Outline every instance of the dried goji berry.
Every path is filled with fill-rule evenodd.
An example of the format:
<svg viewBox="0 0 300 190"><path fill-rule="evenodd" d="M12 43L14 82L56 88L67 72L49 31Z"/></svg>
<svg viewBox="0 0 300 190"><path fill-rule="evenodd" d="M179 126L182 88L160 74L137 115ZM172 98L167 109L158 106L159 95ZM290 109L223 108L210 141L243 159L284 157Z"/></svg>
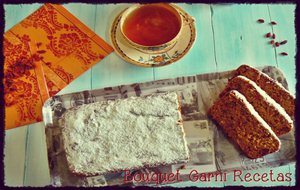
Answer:
<svg viewBox="0 0 300 190"><path fill-rule="evenodd" d="M265 37L267 38L271 37L271 33L270 32L266 34Z"/></svg>
<svg viewBox="0 0 300 190"><path fill-rule="evenodd" d="M287 56L289 54L285 52L281 52L280 54L284 56Z"/></svg>
<svg viewBox="0 0 300 190"><path fill-rule="evenodd" d="M264 23L264 19L258 19L257 22L262 23Z"/></svg>
<svg viewBox="0 0 300 190"><path fill-rule="evenodd" d="M283 45L287 43L289 41L285 40L279 43L282 45Z"/></svg>

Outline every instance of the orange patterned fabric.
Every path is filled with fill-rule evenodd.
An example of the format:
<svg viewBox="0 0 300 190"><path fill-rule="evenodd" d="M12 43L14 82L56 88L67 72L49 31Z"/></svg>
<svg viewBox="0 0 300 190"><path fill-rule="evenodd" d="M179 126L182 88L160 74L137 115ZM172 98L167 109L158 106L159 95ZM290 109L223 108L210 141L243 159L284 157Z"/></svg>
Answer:
<svg viewBox="0 0 300 190"><path fill-rule="evenodd" d="M42 121L42 108L43 104L49 97L53 96L72 81L106 56L113 51L112 47L103 40L64 8L60 5L50 4L45 4L35 12L9 30L4 35L4 84L5 106L5 128L9 129L24 125Z"/></svg>

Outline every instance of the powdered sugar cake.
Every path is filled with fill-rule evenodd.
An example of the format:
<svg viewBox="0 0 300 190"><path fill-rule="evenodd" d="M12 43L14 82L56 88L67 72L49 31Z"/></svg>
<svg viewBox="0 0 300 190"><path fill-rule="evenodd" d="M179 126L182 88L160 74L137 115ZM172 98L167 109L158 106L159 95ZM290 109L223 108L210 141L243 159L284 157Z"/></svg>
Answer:
<svg viewBox="0 0 300 190"><path fill-rule="evenodd" d="M110 173L111 171L137 168L141 168L147 165L153 165L170 164L182 162L187 162L189 155L188 150L183 129L182 120L179 108L178 95L174 92L152 95L145 97L132 97L125 99L121 99L114 101L104 101L80 106L66 111L62 118L62 133L65 151L69 167L73 173L88 176Z"/></svg>

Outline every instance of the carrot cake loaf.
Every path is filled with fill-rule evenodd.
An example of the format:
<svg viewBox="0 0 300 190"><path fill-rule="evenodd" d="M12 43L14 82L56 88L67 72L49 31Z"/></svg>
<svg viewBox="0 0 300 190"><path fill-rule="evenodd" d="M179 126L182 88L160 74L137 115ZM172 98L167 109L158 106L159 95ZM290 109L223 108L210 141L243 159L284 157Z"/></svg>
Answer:
<svg viewBox="0 0 300 190"><path fill-rule="evenodd" d="M235 90L232 90L218 99L210 109L209 114L219 125L232 140L238 144L241 149L248 157L253 159L258 158L263 156L277 151L280 149L281 143L277 136L271 129L267 123L263 120L253 107L247 100L244 95Z"/></svg>
<svg viewBox="0 0 300 190"><path fill-rule="evenodd" d="M287 133L292 129L293 125L293 121L283 108L276 102L263 90L254 82L246 77L241 75L232 78L228 83L224 91L219 95L222 96L232 90L236 90L245 96L247 100L254 108L259 114L262 117L275 133L278 136Z"/></svg>
<svg viewBox="0 0 300 190"><path fill-rule="evenodd" d="M283 107L290 116L290 117L294 118L295 110L295 97L292 95L280 84L262 72L251 67L247 65L242 65L234 72L234 76L242 75L247 77L248 78L253 81L261 88L271 97L278 103Z"/></svg>
<svg viewBox="0 0 300 190"><path fill-rule="evenodd" d="M174 91L169 93L157 94L144 97L132 97L125 99L121 99L114 101L103 101L80 106L66 111L61 120L63 141L67 159L70 170L75 174L90 176L104 174L127 169L141 168L147 166L166 164L170 164L182 162L187 162L189 155L184 133L183 128L181 114L179 110L179 103L177 94Z"/></svg>

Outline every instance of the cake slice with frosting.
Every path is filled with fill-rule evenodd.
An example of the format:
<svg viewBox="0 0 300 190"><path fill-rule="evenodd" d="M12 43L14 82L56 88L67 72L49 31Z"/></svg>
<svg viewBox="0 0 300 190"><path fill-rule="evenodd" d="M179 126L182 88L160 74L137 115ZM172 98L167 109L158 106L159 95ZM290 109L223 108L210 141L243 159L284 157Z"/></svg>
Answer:
<svg viewBox="0 0 300 190"><path fill-rule="evenodd" d="M254 82L246 77L241 75L232 78L228 83L224 91L219 95L222 96L232 90L236 90L243 94L249 102L263 119L268 123L271 128L275 133L278 136L288 133L293 128L293 122L291 118L282 107Z"/></svg>
<svg viewBox="0 0 300 190"><path fill-rule="evenodd" d="M255 110L252 105L248 102L244 95L239 92L235 90L232 90L220 97L209 110L209 114L218 124L224 131L241 149L248 157L253 159L261 157L271 153L277 152L280 148L281 142L271 128Z"/></svg>
<svg viewBox="0 0 300 190"><path fill-rule="evenodd" d="M295 110L295 97L291 94L279 83L271 78L267 75L260 71L247 65L242 65L234 72L234 76L242 75L247 77L248 78L253 81L261 88L271 97L279 104L281 105L290 116L292 118L294 118Z"/></svg>

